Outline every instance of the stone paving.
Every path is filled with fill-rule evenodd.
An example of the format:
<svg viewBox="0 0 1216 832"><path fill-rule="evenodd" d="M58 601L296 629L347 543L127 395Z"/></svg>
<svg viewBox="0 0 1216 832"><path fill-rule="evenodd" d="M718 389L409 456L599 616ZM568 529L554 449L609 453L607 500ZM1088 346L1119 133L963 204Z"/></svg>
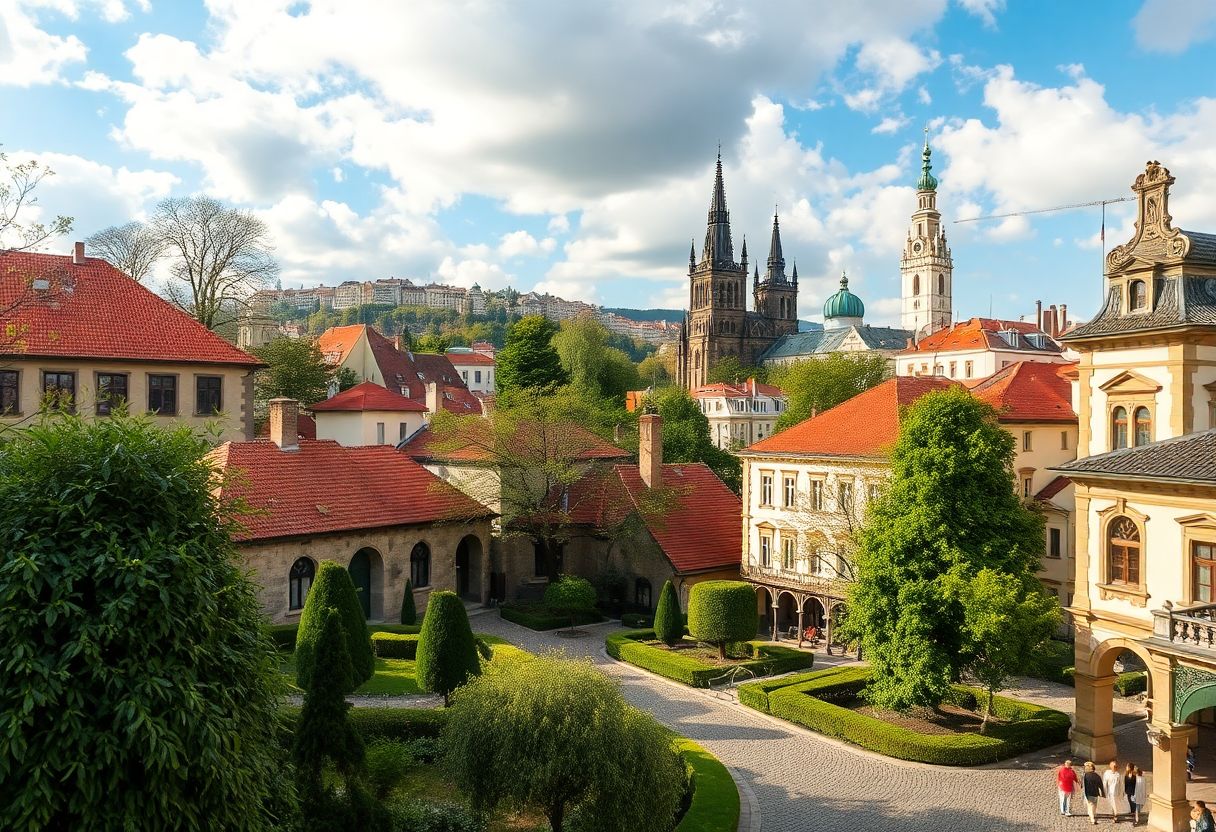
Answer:
<svg viewBox="0 0 1216 832"><path fill-rule="evenodd" d="M899 830L903 832L969 832L973 830L1060 830L1089 828L1084 818L1058 816L1052 768L1064 757L1066 746L978 769L960 770L892 760L847 746L702 692L698 692L605 657L602 639L616 624L581 627L582 636L572 638L556 633L538 633L502 620L495 612L487 611L474 617L474 631L498 635L532 652L560 649L572 656L587 656L618 681L627 699L679 733L700 742L736 772L755 792L763 832L865 832L869 830ZM1150 757L1141 722L1134 722L1117 729L1122 754L1148 768ZM1027 680L1026 694L1033 683L1035 697L1066 705L1068 688ZM842 660L823 656L822 667Z"/></svg>

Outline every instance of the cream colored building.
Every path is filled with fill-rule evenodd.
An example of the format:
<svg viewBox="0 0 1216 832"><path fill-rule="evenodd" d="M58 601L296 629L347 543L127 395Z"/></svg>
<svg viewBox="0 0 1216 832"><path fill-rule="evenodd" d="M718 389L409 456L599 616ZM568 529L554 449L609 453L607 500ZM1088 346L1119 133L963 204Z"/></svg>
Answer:
<svg viewBox="0 0 1216 832"><path fill-rule="evenodd" d="M423 427L429 418L427 406L406 398L372 382L364 382L310 407L316 423L316 438L320 440L333 440L346 447L373 445L394 445L406 440Z"/></svg>
<svg viewBox="0 0 1216 832"><path fill-rule="evenodd" d="M783 392L777 387L749 379L741 384L717 383L704 385L690 392L708 419L711 439L718 448L733 451L772 435L777 420L789 403Z"/></svg>
<svg viewBox="0 0 1216 832"><path fill-rule="evenodd" d="M967 383L990 376L1004 368L1023 361L1034 361L1048 363L1068 363L1075 359L1065 353L1062 346L1035 323L984 318L973 318L967 321L945 327L909 346L895 356L895 370L898 375L942 376Z"/></svg>
<svg viewBox="0 0 1216 832"><path fill-rule="evenodd" d="M0 337L0 424L26 424L47 407L64 407L87 418L104 417L124 406L131 414L143 414L163 425L183 424L209 433L219 441L253 438L253 373L261 363L99 258L85 256L84 243L77 243L72 256L0 251L0 331L7 334Z"/></svg>
<svg viewBox="0 0 1216 832"><path fill-rule="evenodd" d="M1105 305L1096 317L1063 337L1080 355L1076 378L1081 458L1058 469L1076 484L1076 594L1070 611L1075 621L1077 718L1073 736L1074 754L1103 762L1119 755L1111 712L1115 662L1128 650L1149 667L1149 739L1153 746L1149 828L1181 832L1188 829L1186 750L1197 739L1198 724L1212 722L1216 697L1216 629L1213 625L1213 553L1216 549L1216 447L1213 398L1216 391L1216 235L1183 231L1172 226L1168 198L1173 176L1157 162L1150 162L1132 186L1139 202L1133 239L1106 256Z"/></svg>

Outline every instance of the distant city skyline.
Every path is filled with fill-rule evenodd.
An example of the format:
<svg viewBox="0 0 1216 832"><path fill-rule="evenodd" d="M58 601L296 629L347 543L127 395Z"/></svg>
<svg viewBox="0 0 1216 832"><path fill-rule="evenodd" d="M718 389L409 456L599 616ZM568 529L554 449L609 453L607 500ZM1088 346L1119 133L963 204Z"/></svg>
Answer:
<svg viewBox="0 0 1216 832"><path fill-rule="evenodd" d="M471 11L458 3L152 4L139 0L61 0L53 5L19 1L1 9L0 102L13 114L0 138L11 159L38 158L58 173L41 188L40 210L76 216L74 238L145 215L164 196L204 192L262 215L274 233L284 288L406 274L457 286L547 292L569 300L638 308L686 306L687 244L703 233L717 145L721 143L735 243L762 250L775 204L780 213L787 259L797 260L801 281L798 317L814 321L845 270L871 324L899 321L899 254L907 234L924 126L933 145L943 219L955 260L954 315L1029 316L1036 300L1066 304L1078 319L1094 315L1101 292L1098 208L960 224L955 220L1123 196L1147 158L1160 159L1178 179L1173 203L1176 225L1216 230L1216 160L1209 151L1216 107L1209 85L1216 5L1155 0L1059 4L1046 20L1040 7L994 0L876 0L867 3L657 4L635 0L589 5L544 0ZM1131 236L1131 207L1107 205L1107 248Z"/></svg>

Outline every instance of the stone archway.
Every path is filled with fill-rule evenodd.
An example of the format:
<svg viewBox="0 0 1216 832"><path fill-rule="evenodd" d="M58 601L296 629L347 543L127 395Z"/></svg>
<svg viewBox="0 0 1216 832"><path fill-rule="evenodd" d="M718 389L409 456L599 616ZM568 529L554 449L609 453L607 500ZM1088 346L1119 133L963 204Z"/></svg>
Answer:
<svg viewBox="0 0 1216 832"><path fill-rule="evenodd" d="M383 616L383 560L378 550L372 547L364 547L356 551L348 565L348 571L355 588L366 619L371 620L381 620Z"/></svg>
<svg viewBox="0 0 1216 832"><path fill-rule="evenodd" d="M756 586L758 623L759 631L769 638L775 638L773 615L773 599L770 590L763 586Z"/></svg>
<svg viewBox="0 0 1216 832"><path fill-rule="evenodd" d="M781 633L786 633L792 628L796 629L798 625L801 596L787 590L782 590L777 593L774 612L776 629L779 638Z"/></svg>
<svg viewBox="0 0 1216 832"><path fill-rule="evenodd" d="M456 592L462 599L479 602L483 600L482 574L484 557L482 543L476 535L470 534L461 539L457 547L455 568L456 576Z"/></svg>

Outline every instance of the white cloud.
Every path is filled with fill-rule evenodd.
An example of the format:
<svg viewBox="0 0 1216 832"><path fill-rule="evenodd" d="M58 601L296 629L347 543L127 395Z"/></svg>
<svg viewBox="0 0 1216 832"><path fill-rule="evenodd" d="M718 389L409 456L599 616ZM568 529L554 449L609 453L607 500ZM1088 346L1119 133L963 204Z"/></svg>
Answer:
<svg viewBox="0 0 1216 832"><path fill-rule="evenodd" d="M550 218L548 225L548 231L552 234L564 234L570 231L570 223L567 214L557 214Z"/></svg>
<svg viewBox="0 0 1216 832"><path fill-rule="evenodd" d="M987 28L996 28L996 14L1004 11L1006 4L1006 0L958 0L959 5L969 13L979 18Z"/></svg>
<svg viewBox="0 0 1216 832"><path fill-rule="evenodd" d="M476 283L483 289L503 289L512 282L512 275L505 272L496 264L477 259L458 260L449 256L444 259L437 269L437 273L442 282L469 288Z"/></svg>
<svg viewBox="0 0 1216 832"><path fill-rule="evenodd" d="M1216 5L1209 0L1146 0L1131 23L1138 46L1148 51L1178 54L1185 51L1191 46L1211 38L1216 32Z"/></svg>
<svg viewBox="0 0 1216 832"><path fill-rule="evenodd" d="M918 100L922 105L932 105L932 97L925 85L918 88L917 96Z"/></svg>
<svg viewBox="0 0 1216 832"><path fill-rule="evenodd" d="M551 236L539 241L526 231L519 230L502 235L498 249L499 256L506 258L525 256L542 256L553 252L556 246L556 242Z"/></svg>
<svg viewBox="0 0 1216 832"><path fill-rule="evenodd" d="M910 119L905 116L902 115L898 116L890 116L883 118L881 122L870 130L875 134L895 134L905 127L910 123Z"/></svg>
<svg viewBox="0 0 1216 832"><path fill-rule="evenodd" d="M25 87L57 81L66 66L85 61L87 50L83 42L74 35L63 36L53 35L41 29L29 4L10 1L0 4L0 84ZM60 8L60 13L71 10Z"/></svg>

